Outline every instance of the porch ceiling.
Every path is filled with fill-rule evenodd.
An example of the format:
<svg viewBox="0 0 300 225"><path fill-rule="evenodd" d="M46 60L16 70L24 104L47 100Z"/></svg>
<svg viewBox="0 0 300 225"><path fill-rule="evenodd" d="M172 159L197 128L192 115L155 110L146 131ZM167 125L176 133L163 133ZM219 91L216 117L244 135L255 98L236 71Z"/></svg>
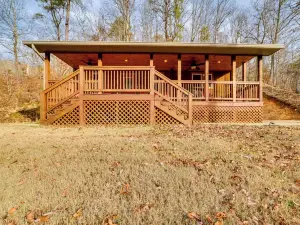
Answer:
<svg viewBox="0 0 300 225"><path fill-rule="evenodd" d="M121 53L119 54L103 54L102 56L103 66L150 66L150 54L125 54ZM73 53L52 53L56 56L74 68L79 68L79 65L87 65L88 61L92 65L97 65L98 58L98 54L94 53L75 54ZM154 54L154 65L158 71L166 71L172 69L177 70L178 65L178 61L177 54ZM210 71L231 71L231 56L227 55L209 55L210 67ZM191 64L194 59L198 65L199 62L203 64L199 66L200 70L204 70L204 65L203 65L205 58L203 54L182 54L181 61L182 59L182 71L186 71L190 69ZM242 62L246 62L252 59L255 56L237 56L237 67L241 66Z"/></svg>
<svg viewBox="0 0 300 225"><path fill-rule="evenodd" d="M259 55L268 56L284 48L284 45L278 44L222 44L200 43L189 43L167 42L152 43L142 42L94 42L72 41L60 41L62 42L54 41L23 41L24 44L31 48L33 44L37 50L42 53L48 52L53 53L99 53L97 52L106 53L175 53L209 54L232 55Z"/></svg>

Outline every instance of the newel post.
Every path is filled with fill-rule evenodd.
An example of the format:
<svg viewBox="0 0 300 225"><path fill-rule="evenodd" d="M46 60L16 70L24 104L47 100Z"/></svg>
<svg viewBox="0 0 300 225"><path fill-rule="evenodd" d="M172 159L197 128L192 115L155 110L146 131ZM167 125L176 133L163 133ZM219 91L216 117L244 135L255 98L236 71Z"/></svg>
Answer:
<svg viewBox="0 0 300 225"><path fill-rule="evenodd" d="M150 94L151 98L150 103L150 125L154 125L155 123L155 104L154 100L155 102L154 95L154 80L155 72L155 68L154 66L150 66Z"/></svg>
<svg viewBox="0 0 300 225"><path fill-rule="evenodd" d="M84 86L85 82L84 69L81 65L80 67L79 82L79 122L80 126L81 126L85 125L84 118L84 104L83 100L84 92Z"/></svg>

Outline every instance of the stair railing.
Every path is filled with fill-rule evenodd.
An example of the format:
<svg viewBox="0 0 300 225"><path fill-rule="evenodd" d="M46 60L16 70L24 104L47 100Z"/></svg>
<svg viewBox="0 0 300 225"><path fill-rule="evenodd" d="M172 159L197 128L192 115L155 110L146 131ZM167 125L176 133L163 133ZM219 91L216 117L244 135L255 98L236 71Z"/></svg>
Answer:
<svg viewBox="0 0 300 225"><path fill-rule="evenodd" d="M191 125L192 121L192 93L183 88L178 85L161 73L155 69L154 74L154 93L160 97L167 101L177 108L188 114L188 118L190 122Z"/></svg>
<svg viewBox="0 0 300 225"><path fill-rule="evenodd" d="M63 79L44 90L41 94L41 102L40 113L41 121L45 120L47 119L47 115L50 111L54 109L68 100L72 97L79 93L79 70L77 70Z"/></svg>

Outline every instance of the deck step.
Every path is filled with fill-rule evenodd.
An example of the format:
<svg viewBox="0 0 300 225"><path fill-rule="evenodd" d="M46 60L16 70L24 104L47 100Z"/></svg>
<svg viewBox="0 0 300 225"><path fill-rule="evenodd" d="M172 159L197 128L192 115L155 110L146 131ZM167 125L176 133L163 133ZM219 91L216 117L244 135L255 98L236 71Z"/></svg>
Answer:
<svg viewBox="0 0 300 225"><path fill-rule="evenodd" d="M163 101L155 101L155 106L169 115L183 124L187 125L189 124L189 120L184 118L186 117L183 115L178 115L176 110L175 109L171 110L169 109L169 105L171 104L165 105L164 106Z"/></svg>

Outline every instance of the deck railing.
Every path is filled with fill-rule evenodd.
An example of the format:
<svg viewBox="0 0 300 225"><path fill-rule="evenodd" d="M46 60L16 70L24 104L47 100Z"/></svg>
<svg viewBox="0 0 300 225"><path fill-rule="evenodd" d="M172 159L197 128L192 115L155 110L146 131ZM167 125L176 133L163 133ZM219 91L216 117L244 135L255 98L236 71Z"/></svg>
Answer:
<svg viewBox="0 0 300 225"><path fill-rule="evenodd" d="M86 94L112 93L122 93L135 92L133 93L142 92L150 92L150 67L96 67L82 67L81 71L84 80L83 89L84 87L83 93Z"/></svg>
<svg viewBox="0 0 300 225"><path fill-rule="evenodd" d="M183 80L182 82L181 80L182 87L187 90L193 94L193 100L205 100L205 81L195 81L191 80L189 81Z"/></svg>
<svg viewBox="0 0 300 225"><path fill-rule="evenodd" d="M209 101L234 101L233 88L233 81L209 81L209 98L208 96ZM236 101L259 101L259 82L245 81L236 81ZM206 96L205 89L205 81L187 80L182 80L181 83L183 88L187 90L193 94L193 101L204 101ZM177 79L172 81L175 83L178 83Z"/></svg>
<svg viewBox="0 0 300 225"><path fill-rule="evenodd" d="M187 113L191 113L191 100L204 101L208 95L208 101L261 101L260 82L224 81L208 81L208 94L204 88L206 87L205 81L193 81L181 80L181 86L177 85L178 81L171 80L158 71L153 67L112 67L82 66L81 68L60 81L54 82L41 94L41 118L46 120L47 114L52 111L71 98L78 94L80 95L111 94L133 94L135 93L154 94L154 93Z"/></svg>

